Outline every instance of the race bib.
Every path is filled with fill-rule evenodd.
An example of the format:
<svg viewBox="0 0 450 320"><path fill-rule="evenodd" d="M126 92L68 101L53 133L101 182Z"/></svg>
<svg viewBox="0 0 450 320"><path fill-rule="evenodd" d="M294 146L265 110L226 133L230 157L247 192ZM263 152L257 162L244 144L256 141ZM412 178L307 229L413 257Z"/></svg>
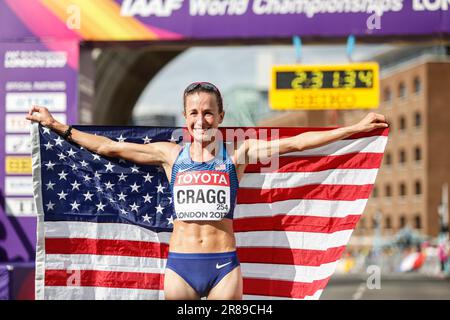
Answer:
<svg viewBox="0 0 450 320"><path fill-rule="evenodd" d="M220 220L224 218L229 211L230 207L230 180L227 172L209 171L191 171L187 172L178 172L174 184L173 194L175 211L178 219L183 220Z"/></svg>

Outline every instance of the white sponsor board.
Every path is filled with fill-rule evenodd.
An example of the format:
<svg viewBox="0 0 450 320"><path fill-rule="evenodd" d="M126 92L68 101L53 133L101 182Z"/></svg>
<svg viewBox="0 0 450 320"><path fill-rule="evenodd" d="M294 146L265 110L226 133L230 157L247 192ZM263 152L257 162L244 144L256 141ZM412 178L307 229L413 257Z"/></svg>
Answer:
<svg viewBox="0 0 450 320"><path fill-rule="evenodd" d="M33 194L32 176L21 177L11 176L7 176L5 179L5 195L8 196L32 196Z"/></svg>
<svg viewBox="0 0 450 320"><path fill-rule="evenodd" d="M34 216L36 215L36 211L35 207L34 200L33 198L8 198L7 196L6 201L6 211L7 215L16 216Z"/></svg>
<svg viewBox="0 0 450 320"><path fill-rule="evenodd" d="M5 145L6 147L5 149L7 154L31 154L31 138L29 134L28 135L24 134L20 134L16 135L6 135L6 141Z"/></svg>
<svg viewBox="0 0 450 320"><path fill-rule="evenodd" d="M65 92L42 92L37 93L6 93L6 112L19 112L28 111L32 105L46 106L50 111L57 112L61 112L66 111L67 105L67 97Z"/></svg>
<svg viewBox="0 0 450 320"><path fill-rule="evenodd" d="M31 122L25 118L27 114L23 113L18 114L14 113L15 114L6 114L5 121L5 125L6 133L28 133L29 135ZM66 123L67 118L65 114L60 114L56 113L51 115L58 121L62 123Z"/></svg>

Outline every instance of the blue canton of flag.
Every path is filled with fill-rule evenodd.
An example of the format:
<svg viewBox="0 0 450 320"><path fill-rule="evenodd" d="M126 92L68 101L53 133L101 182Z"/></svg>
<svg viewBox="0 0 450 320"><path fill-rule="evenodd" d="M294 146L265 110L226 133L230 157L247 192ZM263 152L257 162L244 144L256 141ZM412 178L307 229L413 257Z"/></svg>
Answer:
<svg viewBox="0 0 450 320"><path fill-rule="evenodd" d="M42 192L44 216L44 221L72 221L122 223L128 223L140 226L157 232L162 231L171 231L173 227L173 216L174 208L169 182L162 166L146 165L139 165L120 159L103 157L75 144L64 140L58 135L47 128L39 126L39 132L41 159L42 180ZM176 138L171 134L178 128L126 127L104 127L74 126L74 128L93 134L105 136L116 141L139 143L151 143L159 141L170 141L180 143L183 137Z"/></svg>

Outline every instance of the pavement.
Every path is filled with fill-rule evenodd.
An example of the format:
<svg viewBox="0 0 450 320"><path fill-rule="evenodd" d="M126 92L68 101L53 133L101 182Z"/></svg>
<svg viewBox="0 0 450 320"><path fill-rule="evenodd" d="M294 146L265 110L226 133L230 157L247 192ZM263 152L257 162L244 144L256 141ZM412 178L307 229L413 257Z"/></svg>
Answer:
<svg viewBox="0 0 450 320"><path fill-rule="evenodd" d="M319 300L450 300L450 278L446 277L430 276L418 273L394 273L390 274L380 274L379 278L371 274L335 274L330 280L327 286L321 296Z"/></svg>

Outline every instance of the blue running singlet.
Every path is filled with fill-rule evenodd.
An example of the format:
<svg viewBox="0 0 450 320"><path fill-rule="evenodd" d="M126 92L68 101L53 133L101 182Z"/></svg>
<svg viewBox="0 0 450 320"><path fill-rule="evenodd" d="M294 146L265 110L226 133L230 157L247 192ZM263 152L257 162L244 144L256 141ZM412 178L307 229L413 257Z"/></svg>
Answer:
<svg viewBox="0 0 450 320"><path fill-rule="evenodd" d="M192 160L190 154L190 147L191 143L186 143L180 152L173 166L172 171L170 185L173 196L174 211L175 213L174 219L194 221L200 221L204 220L217 221L227 218L232 219L236 201L239 184L235 167L226 150L225 143L221 142L219 150L215 158L205 162L197 162Z"/></svg>

